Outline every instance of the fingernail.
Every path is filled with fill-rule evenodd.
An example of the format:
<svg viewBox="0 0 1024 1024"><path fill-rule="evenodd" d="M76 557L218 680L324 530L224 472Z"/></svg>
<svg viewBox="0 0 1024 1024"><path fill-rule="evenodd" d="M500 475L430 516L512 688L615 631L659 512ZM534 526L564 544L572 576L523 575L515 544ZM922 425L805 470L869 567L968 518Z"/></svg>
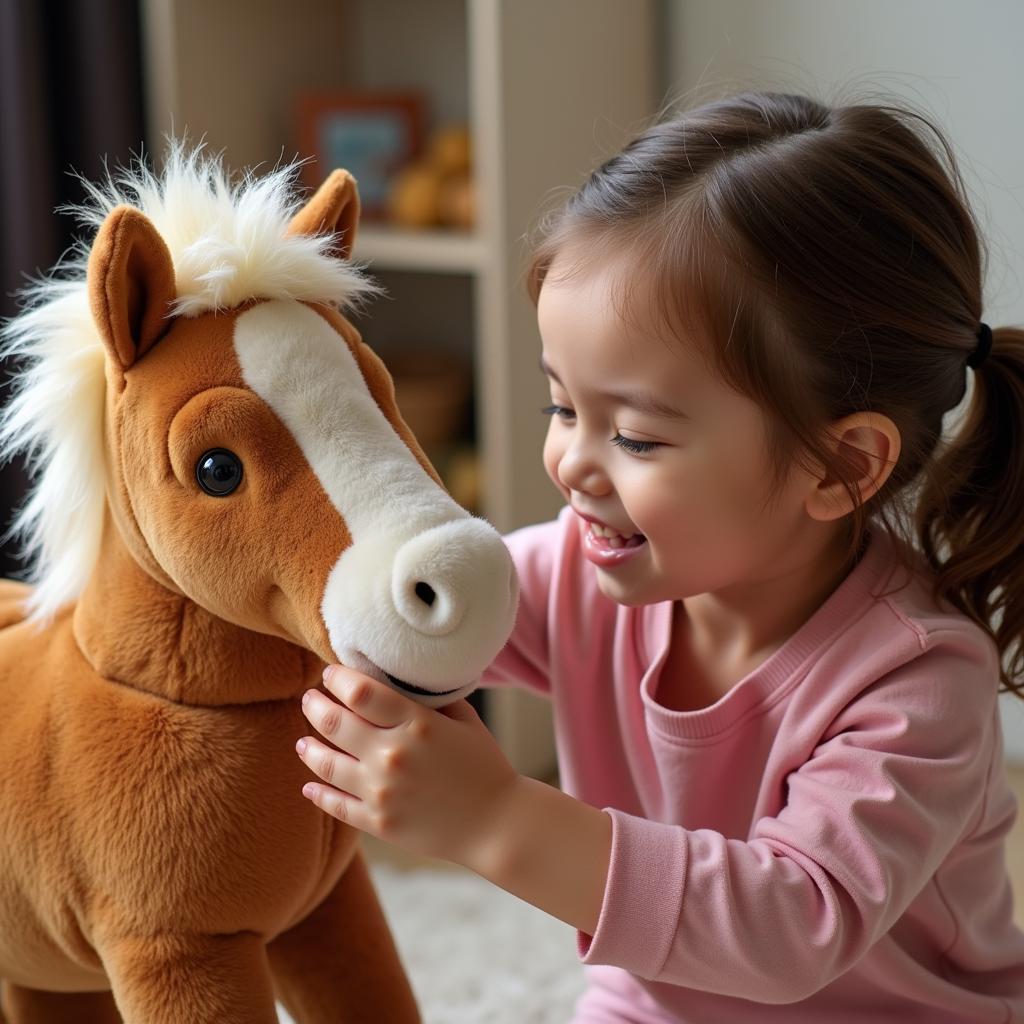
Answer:
<svg viewBox="0 0 1024 1024"><path fill-rule="evenodd" d="M315 796L316 791L315 784L307 783L302 787L302 795L311 799Z"/></svg>
<svg viewBox="0 0 1024 1024"><path fill-rule="evenodd" d="M307 747L307 741L305 738L301 738L296 744L296 749L299 754L302 755Z"/></svg>
<svg viewBox="0 0 1024 1024"><path fill-rule="evenodd" d="M308 705L312 695L311 691L306 691L302 698L302 705L304 706Z"/></svg>
<svg viewBox="0 0 1024 1024"><path fill-rule="evenodd" d="M323 671L323 678L326 682L330 677L333 671L333 665L327 665Z"/></svg>

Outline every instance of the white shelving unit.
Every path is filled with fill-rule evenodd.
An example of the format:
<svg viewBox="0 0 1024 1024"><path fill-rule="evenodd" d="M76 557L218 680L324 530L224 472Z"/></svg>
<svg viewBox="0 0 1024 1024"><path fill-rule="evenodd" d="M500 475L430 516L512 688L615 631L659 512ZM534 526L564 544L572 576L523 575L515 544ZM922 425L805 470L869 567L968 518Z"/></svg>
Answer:
<svg viewBox="0 0 1024 1024"><path fill-rule="evenodd" d="M373 225L362 227L358 238L356 255L381 269L430 273L456 273L475 275L483 272L488 255L486 246L478 235L441 231L412 232L404 229Z"/></svg>
<svg viewBox="0 0 1024 1024"><path fill-rule="evenodd" d="M272 165L297 153L291 101L299 89L420 90L428 99L431 127L468 122L473 141L478 222L473 233L411 232L366 223L354 251L387 286L393 301L358 326L387 361L387 336L427 348L441 338L463 348L473 367L476 448L481 472L482 513L502 532L555 515L561 501L540 466L545 419L536 412L547 402L546 383L538 368L540 340L523 284L525 236L546 202L581 182L594 164L624 143L653 111L655 102L656 0L292 0L143 0L151 152L162 150L162 136L173 130L206 139L233 166ZM548 704L516 690L487 694L487 722L519 771L545 776L555 764Z"/></svg>

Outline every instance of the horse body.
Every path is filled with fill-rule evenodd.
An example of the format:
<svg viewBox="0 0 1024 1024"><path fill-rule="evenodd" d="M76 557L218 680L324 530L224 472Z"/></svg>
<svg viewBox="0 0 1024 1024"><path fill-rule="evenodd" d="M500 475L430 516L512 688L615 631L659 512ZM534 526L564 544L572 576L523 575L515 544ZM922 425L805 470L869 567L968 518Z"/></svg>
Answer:
<svg viewBox="0 0 1024 1024"><path fill-rule="evenodd" d="M217 289L216 299L189 297L186 283L194 249L249 267L253 246L205 239L171 250L144 213L128 205L106 211L87 264L88 317L81 308L85 291L62 297L31 326L44 349L69 300L95 336L73 337L71 366L91 404L68 412L40 367L49 405L20 398L14 421L72 424L74 446L49 445L50 467L30 509L43 548L91 522L86 558L54 558L39 593L8 582L0 586L0 968L8 1024L186 1024L273 1024L275 994L301 1024L406 1024L419 1018L353 830L325 815L299 795L308 774L293 749L306 728L298 698L319 680L324 661L341 660L434 707L467 693L512 629L518 588L500 536L452 502L398 412L389 374L337 307L279 284L336 272L304 257L275 276L232 289L232 271L214 260L199 284ZM342 234L350 244L358 210L352 179L337 172L278 235ZM164 199L190 185L189 211L227 188L191 163L164 184ZM256 202L245 192L208 214L212 220Z"/></svg>
<svg viewBox="0 0 1024 1024"><path fill-rule="evenodd" d="M7 882L0 908L0 977L26 987L69 992L108 989L118 949L153 935L211 938L250 933L269 943L305 918L332 890L358 851L355 832L295 798L306 774L295 759L292 738L304 731L297 700L270 696L284 678L298 691L318 683L320 662L292 644L224 626L181 598L148 601L144 613L166 622L167 648L146 651L152 670L127 681L112 670L131 666L135 653L112 646L91 620L117 613L118 594L136 597L148 588L104 575L103 602L87 600L59 616L43 637L27 622L0 630L0 697L7 711L0 722L0 748L17 768L0 779L0 870ZM193 705L169 695L180 681L162 667L178 663L184 676L199 670L228 678L248 677L254 699L245 705ZM188 628L192 643L170 647L177 628Z"/></svg>

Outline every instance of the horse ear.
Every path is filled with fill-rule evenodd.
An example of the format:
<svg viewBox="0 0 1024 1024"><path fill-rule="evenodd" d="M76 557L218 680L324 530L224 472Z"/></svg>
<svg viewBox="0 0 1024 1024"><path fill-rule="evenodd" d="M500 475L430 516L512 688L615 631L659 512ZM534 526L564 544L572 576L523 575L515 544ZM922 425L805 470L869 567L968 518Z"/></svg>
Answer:
<svg viewBox="0 0 1024 1024"><path fill-rule="evenodd" d="M304 206L292 219L286 231L286 235L303 234L307 235L338 234L340 239L331 254L340 259L349 259L356 237L360 206L356 180L347 170L335 169Z"/></svg>
<svg viewBox="0 0 1024 1024"><path fill-rule="evenodd" d="M172 258L165 242L145 215L133 207L119 205L109 213L99 230L90 252L87 275L89 299L94 320L101 333L108 355L123 372L128 369L158 341L168 327L168 307L175 297L175 278Z"/></svg>

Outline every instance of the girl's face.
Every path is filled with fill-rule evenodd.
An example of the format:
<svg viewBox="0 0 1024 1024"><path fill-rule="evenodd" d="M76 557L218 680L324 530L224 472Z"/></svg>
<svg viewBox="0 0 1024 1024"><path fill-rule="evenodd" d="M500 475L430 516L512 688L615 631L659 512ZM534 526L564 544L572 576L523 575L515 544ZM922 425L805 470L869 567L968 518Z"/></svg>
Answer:
<svg viewBox="0 0 1024 1024"><path fill-rule="evenodd" d="M605 267L559 282L555 265L538 299L538 319L543 342L542 364L551 382L551 419L543 454L546 472L578 515L581 544L595 566L602 593L621 604L640 605L717 591L723 597L730 589L775 578L806 546L809 519L802 502L814 480L795 469L779 499L762 512L769 486L765 423L758 406L714 377L685 337L670 341L656 335L652 318L627 325L613 307L611 288L621 267ZM602 538L587 516L629 540Z"/></svg>

